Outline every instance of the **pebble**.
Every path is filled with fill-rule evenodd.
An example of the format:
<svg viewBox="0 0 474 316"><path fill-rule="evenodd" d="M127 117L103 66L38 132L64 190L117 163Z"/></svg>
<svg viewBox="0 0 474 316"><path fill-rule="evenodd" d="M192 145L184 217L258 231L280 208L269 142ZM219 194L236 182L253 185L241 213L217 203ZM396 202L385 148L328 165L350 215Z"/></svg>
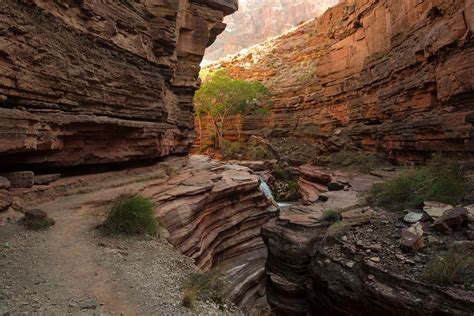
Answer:
<svg viewBox="0 0 474 316"><path fill-rule="evenodd" d="M380 257L371 257L370 260L374 262L380 262L381 261Z"/></svg>

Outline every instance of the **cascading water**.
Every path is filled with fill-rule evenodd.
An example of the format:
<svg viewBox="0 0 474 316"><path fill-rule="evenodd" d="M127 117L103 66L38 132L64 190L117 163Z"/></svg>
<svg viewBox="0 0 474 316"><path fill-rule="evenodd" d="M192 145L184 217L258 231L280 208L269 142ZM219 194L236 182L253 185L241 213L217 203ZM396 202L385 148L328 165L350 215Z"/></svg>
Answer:
<svg viewBox="0 0 474 316"><path fill-rule="evenodd" d="M291 203L283 202L277 202L274 197L271 189L267 182L262 179L260 179L260 189L267 197L268 198L274 202L274 204L281 208L283 207L287 207L291 205Z"/></svg>

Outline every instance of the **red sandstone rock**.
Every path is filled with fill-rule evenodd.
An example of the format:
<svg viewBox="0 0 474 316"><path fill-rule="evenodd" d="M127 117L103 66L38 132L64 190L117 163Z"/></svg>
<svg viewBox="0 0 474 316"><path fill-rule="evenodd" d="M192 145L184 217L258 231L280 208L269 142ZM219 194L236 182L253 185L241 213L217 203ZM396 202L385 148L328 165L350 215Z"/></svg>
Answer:
<svg viewBox="0 0 474 316"><path fill-rule="evenodd" d="M198 81L199 64L206 48L224 28L223 15L235 11L237 0L208 0L204 1L184 0L150 1L125 1L5 0L0 2L0 25L6 25L0 29L0 133L0 160L3 168L19 164L50 166L65 166L130 161L157 158L173 154L187 153L194 138L194 126L192 100Z"/></svg>
<svg viewBox="0 0 474 316"><path fill-rule="evenodd" d="M456 230L461 228L461 227L466 225L468 220L468 212L467 208L461 207L457 207L451 209L444 212L442 216L436 219L432 226L435 230L442 231Z"/></svg>
<svg viewBox="0 0 474 316"><path fill-rule="evenodd" d="M13 202L13 199L9 192L4 190L0 190L0 211L4 211L5 210L11 206Z"/></svg>
<svg viewBox="0 0 474 316"><path fill-rule="evenodd" d="M304 24L292 31L211 66L226 68L233 77L261 81L269 87L273 94L271 114L268 118L250 117L242 121L243 135L254 134L264 135L276 144L285 158L303 163L345 147L354 147L381 154L396 160L424 161L432 152L455 153L471 160L474 155L473 137L474 133L473 107L474 49L472 44L474 36L474 10L470 1L412 1L404 0L387 2L360 0L349 0L329 10L319 18ZM443 14L433 17L428 14L435 4ZM231 123L225 133L231 139L237 129Z"/></svg>
<svg viewBox="0 0 474 316"><path fill-rule="evenodd" d="M401 242L400 246L402 250L409 252L415 252L419 250L425 246L423 234L423 228L420 223L416 223L408 228L402 229Z"/></svg>
<svg viewBox="0 0 474 316"><path fill-rule="evenodd" d="M47 174L43 175L36 175L34 178L34 184L39 185L43 185L48 184L57 180L61 178L61 174Z"/></svg>
<svg viewBox="0 0 474 316"><path fill-rule="evenodd" d="M1 175L9 180L11 185L11 188L29 188L33 186L34 184L34 179L35 177L33 172L31 171L19 171L21 172L2 173Z"/></svg>

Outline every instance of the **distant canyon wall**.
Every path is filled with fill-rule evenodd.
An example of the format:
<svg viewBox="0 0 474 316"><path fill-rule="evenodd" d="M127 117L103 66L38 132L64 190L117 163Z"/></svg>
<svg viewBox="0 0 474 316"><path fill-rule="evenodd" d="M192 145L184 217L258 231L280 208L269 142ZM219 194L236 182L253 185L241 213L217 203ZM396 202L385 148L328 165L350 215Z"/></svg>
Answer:
<svg viewBox="0 0 474 316"><path fill-rule="evenodd" d="M432 1L414 0L388 1L348 0L328 10L323 16L300 26L295 30L255 47L249 51L214 64L210 68L225 67L234 78L263 81L273 92L271 116L263 117L248 117L243 123L244 135L259 134L269 138L290 161L304 162L347 147L374 152L394 160L423 161L433 153L455 154L461 159L472 160L474 155L474 36L474 2L469 0L451 1L442 0ZM230 128L225 132L229 138L235 139L235 128Z"/></svg>
<svg viewBox="0 0 474 316"><path fill-rule="evenodd" d="M186 154L194 138L194 127L192 98L198 85L199 65L206 49L225 28L222 17L237 10L237 0L170 0L166 1L124 0L119 1L71 0L5 0L0 2L0 152L1 168L42 168L97 164L152 159L174 154Z"/></svg>
<svg viewBox="0 0 474 316"><path fill-rule="evenodd" d="M225 22L228 26L214 44L207 48L205 56L205 62L209 62L218 60L229 55L237 53L243 49L253 46L282 33L299 24L320 15L329 7L337 4L340 0L239 0L239 11L225 18Z"/></svg>

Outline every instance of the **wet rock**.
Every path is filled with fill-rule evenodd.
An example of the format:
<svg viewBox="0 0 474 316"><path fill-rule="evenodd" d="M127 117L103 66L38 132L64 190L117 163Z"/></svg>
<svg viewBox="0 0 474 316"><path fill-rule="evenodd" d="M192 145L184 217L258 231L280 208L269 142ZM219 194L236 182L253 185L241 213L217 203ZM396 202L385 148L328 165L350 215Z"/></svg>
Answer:
<svg viewBox="0 0 474 316"><path fill-rule="evenodd" d="M9 192L4 190L0 190L0 211L3 211L7 209L12 205L13 201L13 199Z"/></svg>
<svg viewBox="0 0 474 316"><path fill-rule="evenodd" d="M442 216L435 221L432 226L435 230L443 232L451 230L457 230L467 225L468 221L468 210L463 207L457 207L448 210L444 212Z"/></svg>
<svg viewBox="0 0 474 316"><path fill-rule="evenodd" d="M42 229L46 229L55 224L55 221L47 216L47 213L41 210L37 209L26 210L23 220L23 222L29 229L38 230Z"/></svg>
<svg viewBox="0 0 474 316"><path fill-rule="evenodd" d="M0 176L0 189L9 189L11 185L10 181L6 178L2 176Z"/></svg>
<svg viewBox="0 0 474 316"><path fill-rule="evenodd" d="M352 225L361 225L365 224L370 223L371 219L376 215L375 211L370 207L363 207L365 208L361 208L355 209L341 213L343 221L345 221L351 224Z"/></svg>
<svg viewBox="0 0 474 316"><path fill-rule="evenodd" d="M21 172L16 172L4 173L0 174L0 176L7 178L10 182L11 186L11 188L29 188L33 186L34 184L34 173L31 171L19 171Z"/></svg>
<svg viewBox="0 0 474 316"><path fill-rule="evenodd" d="M423 235L424 234L422 225L420 223L416 223L410 227L402 230L401 242L400 247L403 251L410 252L415 252L424 247L425 245Z"/></svg>
<svg viewBox="0 0 474 316"><path fill-rule="evenodd" d="M46 174L44 175L36 175L34 178L34 184L37 185L43 185L48 184L52 182L56 181L61 178L61 174Z"/></svg>
<svg viewBox="0 0 474 316"><path fill-rule="evenodd" d="M428 215L434 219L438 219L437 218L442 216L444 212L448 210L453 208L453 206L452 205L444 204L445 203L426 201L428 202L424 202L424 206L423 209Z"/></svg>

